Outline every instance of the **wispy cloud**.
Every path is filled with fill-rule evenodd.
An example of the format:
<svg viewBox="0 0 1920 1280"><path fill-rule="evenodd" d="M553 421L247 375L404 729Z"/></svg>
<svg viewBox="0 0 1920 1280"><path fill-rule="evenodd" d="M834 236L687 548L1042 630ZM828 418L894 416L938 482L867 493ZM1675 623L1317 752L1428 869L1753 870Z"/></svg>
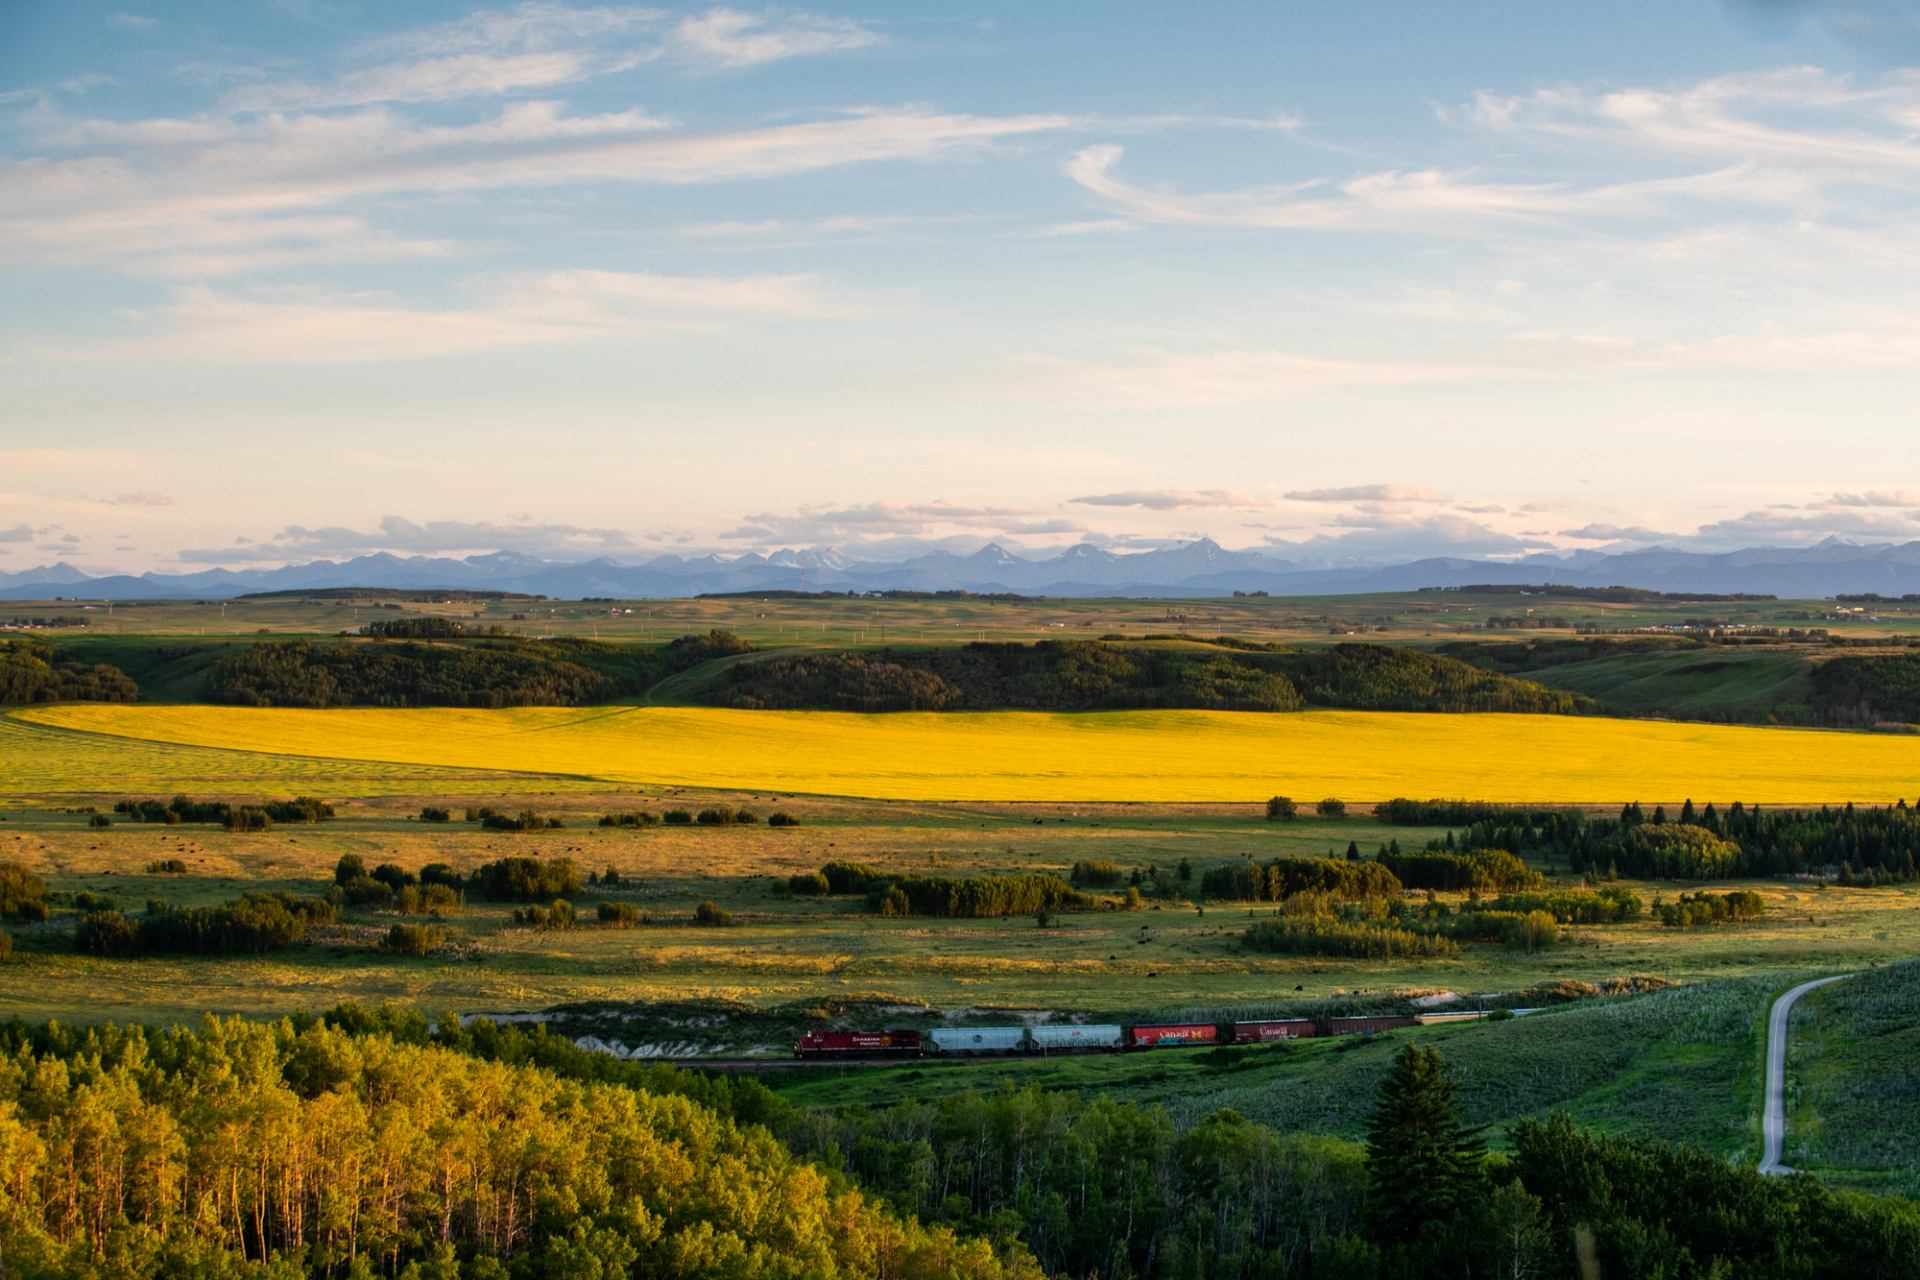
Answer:
<svg viewBox="0 0 1920 1280"><path fill-rule="evenodd" d="M226 95L226 108L241 112L326 109L388 103L444 102L549 90L652 63L671 62L695 69L742 69L790 59L863 49L882 42L880 34L853 19L800 13L758 13L723 7L675 18L655 8L628 6L577 7L530 2L503 11L480 11L458 20L392 35L357 50L357 62L322 80L272 79L241 87Z"/></svg>
<svg viewBox="0 0 1920 1280"><path fill-rule="evenodd" d="M852 19L805 14L755 14L723 7L683 18L673 26L669 47L691 61L729 69L749 67L790 58L865 49L882 42L880 34Z"/></svg>
<svg viewBox="0 0 1920 1280"><path fill-rule="evenodd" d="M1460 364L1355 360L1276 351L1231 350L1203 353L1154 353L1123 362L1037 358L1029 362L1070 394L1103 405L1134 408L1181 408L1261 402L1333 387L1400 384L1465 379L1485 372Z"/></svg>
<svg viewBox="0 0 1920 1280"><path fill-rule="evenodd" d="M273 563L383 552L412 554L483 553L506 550L558 558L576 558L633 550L636 545L631 535L620 529L555 523L505 523L446 520L417 522L397 515L387 515L371 530L342 526L288 526L268 538L257 541L243 538L228 546L195 548L181 551L177 558L187 564Z"/></svg>
<svg viewBox="0 0 1920 1280"><path fill-rule="evenodd" d="M1870 490L1862 492L1835 492L1822 505L1838 507L1877 508L1899 508L1920 509L1920 490L1904 489L1888 490Z"/></svg>
<svg viewBox="0 0 1920 1280"><path fill-rule="evenodd" d="M1363 502L1386 503L1443 503L1450 501L1447 497L1421 485L1397 483L1375 483L1361 485L1289 491L1282 496L1291 501L1322 503L1346 503Z"/></svg>
<svg viewBox="0 0 1920 1280"><path fill-rule="evenodd" d="M405 305L386 295L310 293L284 290L232 293L195 285L180 290L174 301L142 317L153 329L141 337L68 350L70 357L184 358L281 363L406 360L472 351L642 334L673 326L767 318L844 317L859 313L860 304L810 276L686 277L580 270L517 276L481 283L475 303L462 307L425 308Z"/></svg>
<svg viewBox="0 0 1920 1280"><path fill-rule="evenodd" d="M1163 511L1207 509L1246 509L1270 506L1271 500L1237 490L1225 489L1205 490L1132 490L1076 497L1069 500L1075 504L1109 507L1124 507Z"/></svg>
<svg viewBox="0 0 1920 1280"><path fill-rule="evenodd" d="M324 252L329 246L353 252L351 222L301 223L294 218L335 217L333 207L378 197L552 188L585 183L695 183L786 175L863 163L929 159L979 151L1011 139L1069 127L1067 116L983 117L912 109L886 110L705 134L682 134L643 110L573 116L551 101L512 103L487 120L455 125L421 124L381 107L336 114L271 114L249 119L206 118L76 122L64 126L71 142L88 146L86 155L0 162L0 255L37 262L111 260L133 253L161 261L198 252ZM436 240L394 236L380 252L429 254L445 247Z"/></svg>
<svg viewBox="0 0 1920 1280"><path fill-rule="evenodd" d="M1080 525L1050 517L1044 508L887 500L851 506L811 506L787 513L764 512L744 517L739 525L720 535L724 540L758 545L857 542L879 537L923 536L944 530L963 529L1005 534L1055 534L1079 531Z"/></svg>

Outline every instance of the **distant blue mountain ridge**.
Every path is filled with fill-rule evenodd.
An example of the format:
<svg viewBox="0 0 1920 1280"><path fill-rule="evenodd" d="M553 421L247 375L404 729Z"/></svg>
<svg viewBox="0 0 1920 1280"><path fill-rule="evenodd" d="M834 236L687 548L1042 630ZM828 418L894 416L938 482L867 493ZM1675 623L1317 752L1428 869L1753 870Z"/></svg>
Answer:
<svg viewBox="0 0 1920 1280"><path fill-rule="evenodd" d="M640 562L547 560L508 550L454 558L377 554L259 569L95 576L64 563L0 573L0 599L227 599L254 592L344 587L457 588L521 592L556 597L669 598L716 592L942 590L1065 596L1205 597L1257 590L1276 595L1358 594L1487 583L1639 587L1672 592L1755 593L1804 598L1872 592L1892 596L1920 591L1920 543L1858 544L1832 539L1807 547L1753 547L1724 553L1657 547L1608 553L1540 554L1505 561L1443 556L1391 563L1298 562L1255 550L1232 551L1204 538L1162 549L1121 553L1082 543L1045 557L1018 556L993 543L967 556L941 550L904 560L862 560L830 548L691 557L662 555Z"/></svg>

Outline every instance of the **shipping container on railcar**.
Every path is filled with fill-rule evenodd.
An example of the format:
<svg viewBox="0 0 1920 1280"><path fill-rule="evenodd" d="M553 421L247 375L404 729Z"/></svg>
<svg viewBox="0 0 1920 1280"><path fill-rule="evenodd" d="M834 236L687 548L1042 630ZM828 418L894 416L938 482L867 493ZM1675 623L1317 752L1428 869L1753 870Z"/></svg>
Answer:
<svg viewBox="0 0 1920 1280"><path fill-rule="evenodd" d="M1368 1016L1335 1017L1327 1019L1327 1034L1332 1035L1370 1034L1407 1027L1414 1025L1413 1017L1406 1015L1376 1015Z"/></svg>
<svg viewBox="0 0 1920 1280"><path fill-rule="evenodd" d="M1053 1052L1083 1050L1109 1050L1121 1048L1125 1044L1124 1028L1119 1025L1096 1024L1077 1026L1041 1026L1028 1029L1030 1048L1040 1052Z"/></svg>
<svg viewBox="0 0 1920 1280"><path fill-rule="evenodd" d="M940 1028L930 1032L929 1039L935 1051L946 1054L1002 1054L1022 1051L1027 1045L1027 1028L1019 1026L1003 1027Z"/></svg>
<svg viewBox="0 0 1920 1280"><path fill-rule="evenodd" d="M921 1051L921 1035L917 1030L849 1031L814 1029L806 1032L794 1045L795 1057L801 1057L918 1056Z"/></svg>
<svg viewBox="0 0 1920 1280"><path fill-rule="evenodd" d="M1311 1019L1304 1018L1238 1021L1233 1023L1232 1034L1235 1043L1262 1043L1283 1040L1314 1037L1317 1033L1317 1027Z"/></svg>
<svg viewBox="0 0 1920 1280"><path fill-rule="evenodd" d="M1127 1045L1134 1048L1211 1044L1219 1042L1219 1031L1217 1025L1210 1023L1198 1024L1166 1024L1135 1026L1127 1028Z"/></svg>

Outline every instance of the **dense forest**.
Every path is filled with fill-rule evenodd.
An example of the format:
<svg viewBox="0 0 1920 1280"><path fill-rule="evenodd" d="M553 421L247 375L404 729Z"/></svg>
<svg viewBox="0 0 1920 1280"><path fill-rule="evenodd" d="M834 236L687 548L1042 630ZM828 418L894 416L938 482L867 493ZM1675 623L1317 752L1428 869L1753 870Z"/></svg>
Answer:
<svg viewBox="0 0 1920 1280"><path fill-rule="evenodd" d="M348 1008L268 1025L210 1019L197 1030L0 1028L0 1254L10 1275L38 1277L402 1277L413 1280L657 1277L1138 1277L1155 1280L1515 1276L1816 1277L1920 1277L1920 1210L1908 1202L1830 1192L1806 1177L1766 1178L1690 1149L1583 1132L1561 1118L1513 1123L1510 1155L1489 1155L1463 1120L1453 1075L1431 1047L1403 1046L1376 1099L1363 1144L1278 1132L1224 1109L1181 1129L1163 1108L1034 1087L799 1113L751 1079L710 1076L590 1053L547 1031Z"/></svg>
<svg viewBox="0 0 1920 1280"><path fill-rule="evenodd" d="M1377 710L1575 713L1583 701L1574 695L1416 650L1354 643L1303 651L1228 651L1095 641L1042 641L1034 644L976 643L951 648L870 650L801 654L732 665L708 688L706 701L734 707L871 711L986 709L1084 710L1126 708L1166 708L1285 711L1308 705Z"/></svg>
<svg viewBox="0 0 1920 1280"><path fill-rule="evenodd" d="M147 1032L137 1027L0 1032L0 1254L8 1274L41 1277L405 1277L409 1280L528 1277L1035 1277L1039 1272L1023 1246L961 1239L945 1226L923 1227L879 1205L843 1176L798 1160L762 1127L742 1125L690 1099L329 1026L208 1020L198 1031Z"/></svg>
<svg viewBox="0 0 1920 1280"><path fill-rule="evenodd" d="M1878 655L1842 655L1816 664L1812 673L1817 708L1829 722L1868 725L1885 722L1920 723L1920 654L1886 654Z"/></svg>
<svg viewBox="0 0 1920 1280"><path fill-rule="evenodd" d="M313 707L360 706L418 707L423 706L494 707L541 705L582 705L640 693L664 677L718 657L750 651L750 647L730 633L716 631L652 647L611 644L572 638L533 640L486 638L431 643L403 640L262 643L235 648L213 664L207 694L212 701L242 705Z"/></svg>
<svg viewBox="0 0 1920 1280"><path fill-rule="evenodd" d="M0 705L74 701L129 702L138 700L139 688L123 671L111 665L82 663L64 658L56 648L43 640L30 637L0 638Z"/></svg>
<svg viewBox="0 0 1920 1280"><path fill-rule="evenodd" d="M1489 814L1446 836L1437 850L1491 848L1565 864L1575 872L1686 880L1793 875L1826 875L1856 885L1920 879L1920 811L1903 801L1891 807L1825 807L1815 810L1747 806L1737 801L1723 810L1710 803L1697 809L1690 799L1673 815L1658 807L1650 816L1637 804L1626 805L1618 818L1592 818L1574 810Z"/></svg>
<svg viewBox="0 0 1920 1280"><path fill-rule="evenodd" d="M1223 1109L1182 1131L1161 1108L1032 1087L805 1114L786 1127L795 1149L846 1168L902 1212L996 1238L1019 1236L1051 1275L1238 1280L1259 1277L1348 1278L1658 1276L1681 1280L1727 1277L1920 1277L1920 1212L1912 1203L1833 1193L1806 1178L1766 1178L1691 1149L1585 1133L1561 1118L1514 1123L1510 1157L1488 1156L1462 1121L1451 1074L1433 1049L1404 1047L1375 1107L1365 1147L1317 1136L1285 1135Z"/></svg>

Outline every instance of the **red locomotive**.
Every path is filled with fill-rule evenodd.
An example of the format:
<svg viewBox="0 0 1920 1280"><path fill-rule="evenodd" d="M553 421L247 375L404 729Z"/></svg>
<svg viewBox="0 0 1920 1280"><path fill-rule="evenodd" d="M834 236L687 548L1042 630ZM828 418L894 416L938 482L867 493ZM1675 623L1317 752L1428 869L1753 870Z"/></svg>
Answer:
<svg viewBox="0 0 1920 1280"><path fill-rule="evenodd" d="M850 1031L814 1029L806 1032L794 1045L795 1056L801 1058L816 1056L849 1057L919 1057L922 1050L922 1036L918 1030Z"/></svg>

